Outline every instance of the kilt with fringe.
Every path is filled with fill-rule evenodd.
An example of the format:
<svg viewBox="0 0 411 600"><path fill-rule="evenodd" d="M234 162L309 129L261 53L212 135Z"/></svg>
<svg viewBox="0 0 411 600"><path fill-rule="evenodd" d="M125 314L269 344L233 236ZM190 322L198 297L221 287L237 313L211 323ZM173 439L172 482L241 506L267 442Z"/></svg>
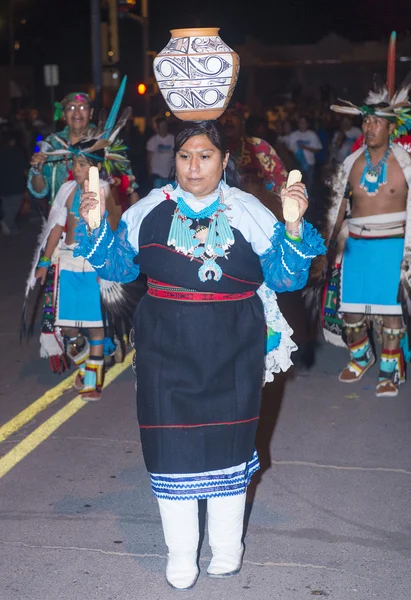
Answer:
<svg viewBox="0 0 411 600"><path fill-rule="evenodd" d="M100 288L98 281L98 276L96 272L87 260L81 257L73 257L74 244L70 246L63 244L60 250L58 280L55 326L66 327L97 327L103 327L103 321L101 305Z"/></svg>
<svg viewBox="0 0 411 600"><path fill-rule="evenodd" d="M398 300L401 264L404 250L404 238L366 239L360 239L349 237L345 247L341 273L341 300L339 308L340 312L376 315L402 315L402 308Z"/></svg>

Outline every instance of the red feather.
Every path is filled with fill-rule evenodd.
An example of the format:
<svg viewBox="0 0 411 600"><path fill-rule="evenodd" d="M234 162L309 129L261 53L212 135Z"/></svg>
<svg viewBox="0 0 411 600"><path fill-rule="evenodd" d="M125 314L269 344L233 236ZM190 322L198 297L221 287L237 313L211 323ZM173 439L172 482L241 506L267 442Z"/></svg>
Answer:
<svg viewBox="0 0 411 600"><path fill-rule="evenodd" d="M396 59L396 33L394 30L391 35L388 48L387 69L387 87L389 94L390 99L394 96L395 90L395 81Z"/></svg>
<svg viewBox="0 0 411 600"><path fill-rule="evenodd" d="M128 176L124 174L122 175L121 176L120 191L125 194L130 186L130 180Z"/></svg>

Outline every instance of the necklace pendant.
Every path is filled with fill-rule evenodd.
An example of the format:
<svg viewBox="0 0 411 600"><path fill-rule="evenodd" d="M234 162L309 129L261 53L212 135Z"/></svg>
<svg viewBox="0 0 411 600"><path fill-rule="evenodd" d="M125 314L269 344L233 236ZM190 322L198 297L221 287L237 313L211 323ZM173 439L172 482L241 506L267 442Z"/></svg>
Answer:
<svg viewBox="0 0 411 600"><path fill-rule="evenodd" d="M378 171L377 171L373 169L368 171L365 176L366 181L372 183L376 183L378 180L379 175Z"/></svg>
<svg viewBox="0 0 411 600"><path fill-rule="evenodd" d="M213 258L208 258L210 259L205 259L203 264L200 268L198 274L200 281L205 282L209 280L219 281L222 276L222 271L221 267L217 264Z"/></svg>
<svg viewBox="0 0 411 600"><path fill-rule="evenodd" d="M192 211L181 197L177 197L177 206L174 212L167 242L167 246L174 246L176 251L190 257L190 261L195 259L203 262L198 272L199 281L206 282L211 280L219 281L223 274L221 267L217 264L216 259L227 258L228 248L236 242L225 212L229 208L223 201L221 192L221 197L200 212ZM199 223L201 219L209 219L208 226Z"/></svg>

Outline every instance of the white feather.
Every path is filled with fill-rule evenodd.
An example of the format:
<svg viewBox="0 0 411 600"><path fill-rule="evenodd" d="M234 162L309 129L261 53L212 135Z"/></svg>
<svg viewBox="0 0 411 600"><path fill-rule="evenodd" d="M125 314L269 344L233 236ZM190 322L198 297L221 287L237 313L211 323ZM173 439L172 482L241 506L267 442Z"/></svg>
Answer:
<svg viewBox="0 0 411 600"><path fill-rule="evenodd" d="M333 105L331 105L330 108L332 110L339 113L351 115L360 115L361 113L360 109L358 107L354 106Z"/></svg>
<svg viewBox="0 0 411 600"><path fill-rule="evenodd" d="M52 356L62 356L64 352L64 343L60 331L57 326L54 333L47 334L42 332L40 335L40 356L43 358L48 358Z"/></svg>
<svg viewBox="0 0 411 600"><path fill-rule="evenodd" d="M390 103L389 94L388 89L383 85L381 88L370 90L364 102L367 105L373 105L383 103Z"/></svg>
<svg viewBox="0 0 411 600"><path fill-rule="evenodd" d="M347 348L347 346L344 342L342 338L342 337L337 334L323 328L323 332L325 341L330 343L333 345L340 347Z"/></svg>
<svg viewBox="0 0 411 600"><path fill-rule="evenodd" d="M394 95L391 100L391 105L394 105L402 103L409 103L409 93L411 86L411 73L409 73L404 80L398 90Z"/></svg>
<svg viewBox="0 0 411 600"><path fill-rule="evenodd" d="M67 149L55 149L57 150L49 151L45 151L44 153L48 156L68 155L72 154L71 150Z"/></svg>

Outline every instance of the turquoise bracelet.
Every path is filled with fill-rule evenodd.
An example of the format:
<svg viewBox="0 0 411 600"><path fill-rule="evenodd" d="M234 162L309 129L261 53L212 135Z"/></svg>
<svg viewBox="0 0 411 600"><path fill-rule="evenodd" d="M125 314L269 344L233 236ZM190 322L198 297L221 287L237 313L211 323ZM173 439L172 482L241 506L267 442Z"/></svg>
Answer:
<svg viewBox="0 0 411 600"><path fill-rule="evenodd" d="M298 234L296 230L295 232L296 236L290 233L285 229L285 236L292 241L296 242L300 242L302 241L303 233L303 225L302 221L299 225L298 230Z"/></svg>
<svg viewBox="0 0 411 600"><path fill-rule="evenodd" d="M41 256L37 265L37 268L41 268L42 267L46 268L50 267L51 263L51 260L45 256Z"/></svg>
<svg viewBox="0 0 411 600"><path fill-rule="evenodd" d="M287 238L295 242L301 242L302 240L303 239L299 236L293 236L289 233L286 230L285 234Z"/></svg>

